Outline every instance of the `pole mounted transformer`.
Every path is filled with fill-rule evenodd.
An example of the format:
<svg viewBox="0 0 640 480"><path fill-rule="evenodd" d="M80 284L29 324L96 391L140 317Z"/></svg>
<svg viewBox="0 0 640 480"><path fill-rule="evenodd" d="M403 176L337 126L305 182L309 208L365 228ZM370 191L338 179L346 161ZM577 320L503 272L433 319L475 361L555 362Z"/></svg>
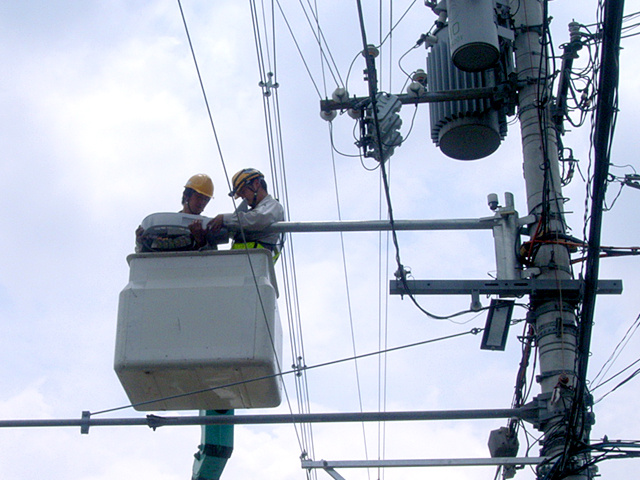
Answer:
<svg viewBox="0 0 640 480"><path fill-rule="evenodd" d="M447 0L448 20L448 32L451 51L451 58L455 66L461 70L468 72L477 72L489 69L497 64L500 55L498 33L495 17L495 0Z"/></svg>
<svg viewBox="0 0 640 480"><path fill-rule="evenodd" d="M370 95L366 97L350 97L344 87L338 87L330 99L321 100L321 118L330 121L336 118L336 110L346 111L360 123L360 138L355 144L364 150L364 155L385 162L403 142L399 129L402 123L398 113L402 104L430 103L430 137L444 154L457 160L476 160L491 155L498 149L507 132L507 116L515 114L517 85L514 84L513 33L509 4L493 0L442 0L428 4L438 16L433 32L422 36L418 44L426 42L429 51L427 55L427 73L418 68L411 77L412 81L406 93L392 94L378 92L374 59L377 55L377 49L369 45L362 51L367 61L366 79L369 84Z"/></svg>
<svg viewBox="0 0 640 480"><path fill-rule="evenodd" d="M480 88L496 88L506 81L512 64L509 48L501 48L498 32L498 11L495 0L448 0L436 8L435 12L448 19L435 33L435 40L427 57L427 89L430 93ZM457 160L476 160L490 155L498 149L507 132L507 108L494 98L478 98L466 100L430 103L431 138L444 154Z"/></svg>
<svg viewBox="0 0 640 480"><path fill-rule="evenodd" d="M431 138L446 156L459 160L476 160L490 155L496 151L507 132L506 110L496 108L490 98L464 100L430 103ZM497 85L494 69L474 72L460 70L452 62L449 41L449 27L445 27L436 34L437 42L431 49L427 57L427 92L453 91L472 88L493 87Z"/></svg>

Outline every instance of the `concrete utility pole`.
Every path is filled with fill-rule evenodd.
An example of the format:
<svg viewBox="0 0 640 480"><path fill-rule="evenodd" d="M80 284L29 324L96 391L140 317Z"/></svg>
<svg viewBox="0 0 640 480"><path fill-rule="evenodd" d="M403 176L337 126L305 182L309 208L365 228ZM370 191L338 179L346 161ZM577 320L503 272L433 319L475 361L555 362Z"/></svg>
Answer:
<svg viewBox="0 0 640 480"><path fill-rule="evenodd" d="M516 67L519 82L526 85L519 90L518 100L523 150L523 165L529 213L538 216L529 233L531 241L525 246L531 274L538 279L563 280L571 278L570 251L562 242L566 234L556 138L551 111L552 102L545 41L545 15L543 2L539 0L511 0L511 10L514 14ZM549 464L538 467L538 478L545 478L557 460L567 467L580 467L586 458L567 458L567 439L576 432L568 432L568 418L574 398L576 384L577 298L564 295L562 290L552 291L531 294L531 321L534 326L539 353L540 373L538 377L542 393L536 398L540 411L538 428L544 433L540 455L553 459ZM581 425L582 440L587 441L591 425ZM588 472L582 471L578 474L563 478L586 479L590 477Z"/></svg>

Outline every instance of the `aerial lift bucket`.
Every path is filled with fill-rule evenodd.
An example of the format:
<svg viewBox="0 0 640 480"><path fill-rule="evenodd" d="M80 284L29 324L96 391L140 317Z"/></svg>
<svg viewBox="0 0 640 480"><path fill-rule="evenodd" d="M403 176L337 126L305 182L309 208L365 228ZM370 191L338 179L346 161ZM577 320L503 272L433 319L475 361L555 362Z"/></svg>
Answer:
<svg viewBox="0 0 640 480"><path fill-rule="evenodd" d="M114 368L134 408L140 411L169 410L228 410L238 408L261 408L278 406L281 402L280 365L282 346L282 333L277 305L278 290L270 251L262 249L242 250L141 253L129 255L130 281L120 294Z"/></svg>

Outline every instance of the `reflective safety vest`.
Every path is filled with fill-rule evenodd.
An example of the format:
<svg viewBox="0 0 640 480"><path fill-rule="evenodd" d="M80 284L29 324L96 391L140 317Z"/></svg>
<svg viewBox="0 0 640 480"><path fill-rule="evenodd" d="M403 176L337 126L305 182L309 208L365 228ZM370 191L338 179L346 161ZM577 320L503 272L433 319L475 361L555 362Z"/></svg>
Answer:
<svg viewBox="0 0 640 480"><path fill-rule="evenodd" d="M267 249L271 251L273 255L273 261L275 265L275 263L279 257L280 253L279 249L274 245L273 246L269 244L264 244L260 242L234 242L231 247L231 249Z"/></svg>

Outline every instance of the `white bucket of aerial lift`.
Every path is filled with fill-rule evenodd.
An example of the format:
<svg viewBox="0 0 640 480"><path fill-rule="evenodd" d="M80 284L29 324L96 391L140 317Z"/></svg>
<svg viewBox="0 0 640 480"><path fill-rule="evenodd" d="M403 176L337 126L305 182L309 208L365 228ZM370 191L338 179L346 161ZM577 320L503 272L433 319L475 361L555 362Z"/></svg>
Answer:
<svg viewBox="0 0 640 480"><path fill-rule="evenodd" d="M277 306L278 293L271 252L264 249L197 252L143 253L129 255L130 281L120 295L114 368L134 408L138 411L254 408L275 407L281 403L279 371L282 348L282 333Z"/></svg>

